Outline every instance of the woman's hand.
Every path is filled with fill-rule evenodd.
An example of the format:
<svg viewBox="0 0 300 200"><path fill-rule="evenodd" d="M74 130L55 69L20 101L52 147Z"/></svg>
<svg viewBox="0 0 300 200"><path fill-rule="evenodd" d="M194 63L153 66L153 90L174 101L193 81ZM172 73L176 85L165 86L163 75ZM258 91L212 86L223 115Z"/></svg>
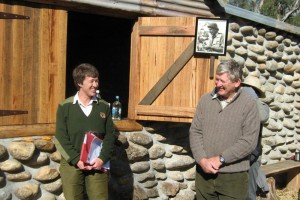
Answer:
<svg viewBox="0 0 300 200"><path fill-rule="evenodd" d="M99 158L97 158L91 163L92 169L97 170L101 170L102 169L104 162Z"/></svg>
<svg viewBox="0 0 300 200"><path fill-rule="evenodd" d="M88 165L86 165L83 161L79 160L77 164L77 167L82 170L91 170L92 168L92 166Z"/></svg>

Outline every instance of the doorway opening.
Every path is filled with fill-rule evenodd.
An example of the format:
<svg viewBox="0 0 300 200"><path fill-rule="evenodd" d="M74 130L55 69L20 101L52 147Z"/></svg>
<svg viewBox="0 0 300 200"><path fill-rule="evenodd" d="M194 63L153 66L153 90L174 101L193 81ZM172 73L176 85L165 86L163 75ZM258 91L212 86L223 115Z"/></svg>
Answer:
<svg viewBox="0 0 300 200"><path fill-rule="evenodd" d="M75 12L69 12L68 17L67 56L66 85L66 97L74 95L77 90L73 82L72 71L76 65L83 63L89 63L95 66L99 71L99 87L101 98L112 104L115 99L115 96L120 96L120 101L122 104L122 118L127 117L128 109L129 87L130 54L130 39L132 28L134 21L127 19L110 17L98 15Z"/></svg>

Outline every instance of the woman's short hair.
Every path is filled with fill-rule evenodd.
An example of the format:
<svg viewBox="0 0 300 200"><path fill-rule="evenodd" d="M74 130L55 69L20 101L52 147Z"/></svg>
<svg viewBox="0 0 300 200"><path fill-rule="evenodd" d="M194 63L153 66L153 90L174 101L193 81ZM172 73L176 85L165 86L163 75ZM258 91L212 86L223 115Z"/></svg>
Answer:
<svg viewBox="0 0 300 200"><path fill-rule="evenodd" d="M77 84L82 84L84 80L87 76L90 77L96 78L99 77L99 73L96 67L88 63L82 63L75 67L72 74L74 82L76 88L79 89L79 85Z"/></svg>
<svg viewBox="0 0 300 200"><path fill-rule="evenodd" d="M242 79L242 69L239 64L235 61L231 59L231 60L221 62L218 66L216 72L216 74L221 74L228 73L229 79L233 82L235 82Z"/></svg>

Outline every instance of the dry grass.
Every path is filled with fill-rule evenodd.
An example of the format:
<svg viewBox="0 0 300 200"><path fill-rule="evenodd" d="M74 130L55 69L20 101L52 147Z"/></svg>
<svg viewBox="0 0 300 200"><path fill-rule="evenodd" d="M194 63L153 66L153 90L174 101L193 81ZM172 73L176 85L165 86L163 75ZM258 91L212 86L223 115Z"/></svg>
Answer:
<svg viewBox="0 0 300 200"><path fill-rule="evenodd" d="M259 196L255 199L258 200L298 200L298 192L296 191L290 191L285 188L281 189L276 189L276 194L272 194L268 193L266 196L262 195L264 196ZM276 195L276 198L275 196Z"/></svg>
<svg viewBox="0 0 300 200"><path fill-rule="evenodd" d="M289 191L285 188L281 190L276 190L276 195L278 198L278 200L297 200L298 198L298 192L296 191Z"/></svg>

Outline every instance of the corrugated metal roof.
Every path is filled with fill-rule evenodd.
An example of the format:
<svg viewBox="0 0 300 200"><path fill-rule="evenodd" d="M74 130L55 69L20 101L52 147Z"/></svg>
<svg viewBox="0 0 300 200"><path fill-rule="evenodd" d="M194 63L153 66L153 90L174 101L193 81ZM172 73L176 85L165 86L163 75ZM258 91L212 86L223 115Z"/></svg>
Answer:
<svg viewBox="0 0 300 200"><path fill-rule="evenodd" d="M212 13L210 8L207 4L208 0L55 0L57 1L49 0L24 0L30 2L41 4L45 4L58 6L70 10L74 10L86 12L92 12L96 14L107 14L111 16L118 16L122 17L122 13L129 17L134 18L141 16L199 16L214 17L214 14Z"/></svg>
<svg viewBox="0 0 300 200"><path fill-rule="evenodd" d="M213 17L230 15L245 19L271 27L288 32L298 35L300 35L300 28L277 20L269 17L230 5L224 2L224 0L54 0L25 0L25 1L34 3L54 5L69 10L78 11L96 14L120 17L132 18L136 18L140 16L192 16Z"/></svg>

